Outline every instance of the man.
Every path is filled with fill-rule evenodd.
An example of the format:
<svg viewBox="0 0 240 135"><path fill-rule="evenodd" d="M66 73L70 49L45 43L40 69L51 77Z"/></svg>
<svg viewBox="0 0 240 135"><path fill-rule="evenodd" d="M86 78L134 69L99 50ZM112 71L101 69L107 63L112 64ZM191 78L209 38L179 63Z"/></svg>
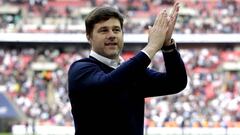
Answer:
<svg viewBox="0 0 240 135"><path fill-rule="evenodd" d="M157 16L153 25L149 29L149 40L146 46L133 57L124 62L120 56L121 51L123 47L123 17L118 11L111 7L97 7L87 16L85 21L87 38L91 46L91 50L89 58L84 58L73 63L70 67L68 75L69 95L75 127L75 135L143 135L144 117L144 98L149 97L166 95L178 93L186 87L187 81L186 71L183 62L175 45L175 41L171 38L178 13L179 6L176 2L170 15L164 10ZM162 50L165 62L166 72L158 72L148 68L152 58L159 50Z"/></svg>

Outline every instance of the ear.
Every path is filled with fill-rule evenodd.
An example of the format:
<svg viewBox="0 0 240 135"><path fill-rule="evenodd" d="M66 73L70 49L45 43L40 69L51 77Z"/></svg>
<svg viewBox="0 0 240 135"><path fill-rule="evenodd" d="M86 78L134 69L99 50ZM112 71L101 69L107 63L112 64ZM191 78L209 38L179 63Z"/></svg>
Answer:
<svg viewBox="0 0 240 135"><path fill-rule="evenodd" d="M89 36L87 33L86 37L89 43L91 44L90 34Z"/></svg>
<svg viewBox="0 0 240 135"><path fill-rule="evenodd" d="M86 37L89 42L90 39L90 35L87 34Z"/></svg>

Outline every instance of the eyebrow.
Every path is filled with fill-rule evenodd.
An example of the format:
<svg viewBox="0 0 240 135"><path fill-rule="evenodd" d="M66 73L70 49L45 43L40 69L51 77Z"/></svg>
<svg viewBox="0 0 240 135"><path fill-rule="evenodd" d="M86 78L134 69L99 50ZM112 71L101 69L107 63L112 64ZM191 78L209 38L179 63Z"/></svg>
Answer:
<svg viewBox="0 0 240 135"><path fill-rule="evenodd" d="M108 26L103 26L98 29L99 30L104 29L108 29L109 27ZM112 26L114 27L110 27L111 28L120 28L121 30L121 27L119 26Z"/></svg>

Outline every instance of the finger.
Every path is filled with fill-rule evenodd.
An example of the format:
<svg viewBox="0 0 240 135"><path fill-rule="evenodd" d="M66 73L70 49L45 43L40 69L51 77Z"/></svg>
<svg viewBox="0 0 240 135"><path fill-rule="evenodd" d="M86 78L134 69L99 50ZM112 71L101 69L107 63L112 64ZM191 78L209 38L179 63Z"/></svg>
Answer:
<svg viewBox="0 0 240 135"><path fill-rule="evenodd" d="M177 5L175 11L175 13L174 11L172 16L169 17L171 18L169 18L171 23L175 23L177 19L179 11L179 5Z"/></svg>
<svg viewBox="0 0 240 135"><path fill-rule="evenodd" d="M171 20L167 19L167 15L165 16L163 17L165 17L164 20L161 25L164 27L162 28L167 28L169 25L169 21Z"/></svg>
<svg viewBox="0 0 240 135"><path fill-rule="evenodd" d="M175 23L177 19L179 11L179 6L178 9L174 14L173 17L173 22Z"/></svg>
<svg viewBox="0 0 240 135"><path fill-rule="evenodd" d="M158 15L156 19L154 24L157 25L159 25L162 21L163 16L166 11L166 9L165 9L161 11Z"/></svg>
<svg viewBox="0 0 240 135"><path fill-rule="evenodd" d="M165 27L167 32L169 26L168 23L169 25L169 20L165 19L167 21L162 22L164 23L162 25L164 29Z"/></svg>
<svg viewBox="0 0 240 135"><path fill-rule="evenodd" d="M168 16L166 12L164 12L163 21L163 23L162 21L164 28L169 22Z"/></svg>
<svg viewBox="0 0 240 135"><path fill-rule="evenodd" d="M174 17L172 16L176 13L174 12L178 12L179 8L179 3L177 1L174 5L174 6L170 14L170 17Z"/></svg>
<svg viewBox="0 0 240 135"><path fill-rule="evenodd" d="M158 14L156 17L153 25L157 24L161 15L162 15L162 11L159 13Z"/></svg>
<svg viewBox="0 0 240 135"><path fill-rule="evenodd" d="M151 29L153 27L150 25L148 25L148 29Z"/></svg>
<svg viewBox="0 0 240 135"><path fill-rule="evenodd" d="M164 24L163 23L166 21L167 17L167 13L165 8L162 13L162 15L160 19L159 20L158 24L156 25L160 26Z"/></svg>
<svg viewBox="0 0 240 135"><path fill-rule="evenodd" d="M152 26L150 25L148 25L148 35L150 33Z"/></svg>

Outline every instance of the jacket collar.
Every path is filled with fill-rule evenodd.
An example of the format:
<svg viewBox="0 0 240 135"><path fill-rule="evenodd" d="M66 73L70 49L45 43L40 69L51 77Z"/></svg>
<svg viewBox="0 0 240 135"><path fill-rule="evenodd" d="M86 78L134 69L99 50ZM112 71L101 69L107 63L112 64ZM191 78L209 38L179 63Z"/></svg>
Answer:
<svg viewBox="0 0 240 135"><path fill-rule="evenodd" d="M90 56L94 57L95 58L101 62L109 66L110 67L114 68L115 70L123 61L124 63L124 59L120 56L119 55L119 60L115 60L107 58L99 54L92 50L90 52Z"/></svg>

